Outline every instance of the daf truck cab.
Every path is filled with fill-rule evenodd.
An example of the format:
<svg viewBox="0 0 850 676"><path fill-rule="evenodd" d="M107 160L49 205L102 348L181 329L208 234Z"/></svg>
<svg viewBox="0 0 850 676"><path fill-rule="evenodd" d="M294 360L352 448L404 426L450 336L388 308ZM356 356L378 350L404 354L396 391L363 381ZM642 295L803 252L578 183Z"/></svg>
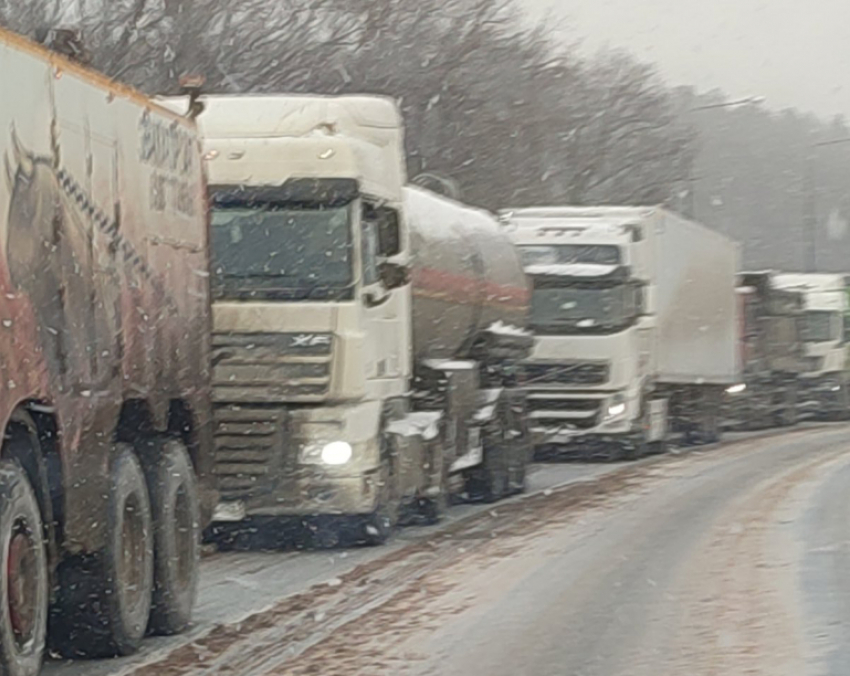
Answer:
<svg viewBox="0 0 850 676"><path fill-rule="evenodd" d="M205 109L197 120L204 138L211 207L211 284L213 300L213 388L216 428L216 470L222 496L215 520L236 522L248 516L373 515L381 508L380 494L388 480L381 473L383 449L379 432L394 402L404 398L411 373L409 319L411 296L406 269L408 237L402 216L402 187L405 181L401 119L395 103L380 97L212 96L201 99ZM185 111L186 99L167 99L166 104Z"/></svg>

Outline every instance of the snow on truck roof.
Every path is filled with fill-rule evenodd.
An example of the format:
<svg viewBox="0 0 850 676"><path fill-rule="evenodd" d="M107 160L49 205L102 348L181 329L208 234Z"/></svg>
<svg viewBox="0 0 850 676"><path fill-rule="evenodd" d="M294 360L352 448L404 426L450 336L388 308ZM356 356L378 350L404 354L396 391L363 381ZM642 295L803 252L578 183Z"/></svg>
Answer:
<svg viewBox="0 0 850 676"><path fill-rule="evenodd" d="M513 209L506 209L500 212L504 218L512 220L540 220L559 219L604 220L611 223L623 223L629 221L640 220L653 214L657 209L650 207L615 206L617 207L536 207Z"/></svg>
<svg viewBox="0 0 850 676"><path fill-rule="evenodd" d="M401 115L395 101L388 97L374 96L260 95L246 94L242 95L204 95L199 99L208 105L198 120L206 138L246 138L302 137L321 132L322 125L326 125L329 132L337 130L344 135L354 130L370 129L391 131L402 129ZM162 97L158 102L176 112L185 111L188 105L188 97Z"/></svg>
<svg viewBox="0 0 850 676"><path fill-rule="evenodd" d="M775 275L775 282L778 287L784 289L792 289L817 292L844 291L847 287L847 278L844 274L832 273L784 273Z"/></svg>
<svg viewBox="0 0 850 676"><path fill-rule="evenodd" d="M538 275L580 277L592 278L603 277L612 274L618 269L619 265L610 265L590 263L572 263L568 264L533 264L525 266L524 271L529 275Z"/></svg>
<svg viewBox="0 0 850 676"><path fill-rule="evenodd" d="M590 240L596 243L620 244L631 240L631 229L652 215L656 210L652 208L640 207L539 207L500 211L500 218L512 226L514 240L520 244L532 244L535 238L546 239L548 243L574 238L578 240Z"/></svg>

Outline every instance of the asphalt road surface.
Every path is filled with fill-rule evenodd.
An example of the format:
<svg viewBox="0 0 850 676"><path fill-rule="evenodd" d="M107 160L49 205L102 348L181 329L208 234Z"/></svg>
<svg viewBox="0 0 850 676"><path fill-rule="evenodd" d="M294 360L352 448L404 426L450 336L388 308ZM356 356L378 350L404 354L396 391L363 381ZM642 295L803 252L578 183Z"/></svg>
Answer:
<svg viewBox="0 0 850 676"><path fill-rule="evenodd" d="M197 625L188 636L150 641L139 657L105 662L52 663L47 671L55 676L120 674L138 676L398 675L653 676L664 674L805 676L850 674L850 428L826 426L745 439L696 452L653 458L630 465L546 465L532 473L532 495L504 504L460 507L439 527L406 529L386 547L337 551L216 554L205 561Z"/></svg>

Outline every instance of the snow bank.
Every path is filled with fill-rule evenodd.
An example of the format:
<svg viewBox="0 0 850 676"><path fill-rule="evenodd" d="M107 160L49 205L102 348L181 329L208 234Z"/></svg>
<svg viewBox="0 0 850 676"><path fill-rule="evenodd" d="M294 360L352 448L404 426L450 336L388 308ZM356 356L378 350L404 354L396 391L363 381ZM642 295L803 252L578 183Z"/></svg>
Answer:
<svg viewBox="0 0 850 676"><path fill-rule="evenodd" d="M493 334L510 336L533 337L533 334L523 329L510 324L506 324L500 320L490 324L487 330Z"/></svg>

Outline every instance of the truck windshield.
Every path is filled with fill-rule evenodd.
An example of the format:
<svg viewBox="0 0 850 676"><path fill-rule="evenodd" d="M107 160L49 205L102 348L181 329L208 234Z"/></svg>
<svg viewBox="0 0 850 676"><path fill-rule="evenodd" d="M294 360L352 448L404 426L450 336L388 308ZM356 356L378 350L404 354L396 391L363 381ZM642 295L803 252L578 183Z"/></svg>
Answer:
<svg viewBox="0 0 850 676"><path fill-rule="evenodd" d="M353 280L351 222L352 205L331 206L242 203L229 201L224 204L213 204L211 215L212 235L212 291L215 299L341 300L353 297L352 284Z"/></svg>
<svg viewBox="0 0 850 676"><path fill-rule="evenodd" d="M839 340L839 318L837 313L826 311L806 311L803 325L804 329L803 334L803 339L807 342L823 342Z"/></svg>
<svg viewBox="0 0 850 676"><path fill-rule="evenodd" d="M532 297L532 327L535 332L546 334L604 333L616 331L628 325L635 316L632 288L623 285L603 287L593 287L575 286L552 288L535 288Z"/></svg>

